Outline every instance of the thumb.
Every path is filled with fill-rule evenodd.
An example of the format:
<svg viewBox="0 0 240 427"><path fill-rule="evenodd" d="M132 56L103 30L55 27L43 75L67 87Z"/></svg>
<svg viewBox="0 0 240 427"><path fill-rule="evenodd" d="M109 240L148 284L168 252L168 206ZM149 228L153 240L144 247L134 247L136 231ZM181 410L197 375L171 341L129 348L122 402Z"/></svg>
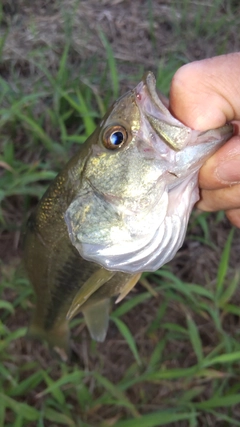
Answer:
<svg viewBox="0 0 240 427"><path fill-rule="evenodd" d="M233 53L190 63L181 67L175 74L171 83L170 96L170 110L174 116L188 126L194 129L203 131L212 128L220 127L229 121L240 119L240 53Z"/></svg>

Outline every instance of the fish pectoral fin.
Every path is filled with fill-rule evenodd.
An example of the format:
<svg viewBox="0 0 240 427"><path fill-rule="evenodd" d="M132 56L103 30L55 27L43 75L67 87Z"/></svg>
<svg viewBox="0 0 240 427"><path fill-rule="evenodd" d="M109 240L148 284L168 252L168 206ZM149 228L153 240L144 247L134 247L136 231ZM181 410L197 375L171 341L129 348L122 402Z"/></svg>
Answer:
<svg viewBox="0 0 240 427"><path fill-rule="evenodd" d="M146 114L148 120L153 128L156 132L164 141L171 148L176 151L182 150L188 143L190 134L191 134L191 129L185 126L181 126L171 125L166 122L155 117L149 114Z"/></svg>
<svg viewBox="0 0 240 427"><path fill-rule="evenodd" d="M115 272L107 270L101 267L95 272L94 272L77 293L74 298L66 316L67 320L71 320L80 310L81 312L81 307L88 299L91 295L108 281L112 278Z"/></svg>
<svg viewBox="0 0 240 427"><path fill-rule="evenodd" d="M89 331L91 336L95 341L102 342L104 341L106 336L108 327L109 319L110 300L111 299L107 298L87 307L83 310L83 314Z"/></svg>
<svg viewBox="0 0 240 427"><path fill-rule="evenodd" d="M122 288L120 293L116 301L115 302L116 304L123 300L127 294L131 291L136 284L140 278L141 277L141 273L139 273L130 277L130 278L125 284Z"/></svg>

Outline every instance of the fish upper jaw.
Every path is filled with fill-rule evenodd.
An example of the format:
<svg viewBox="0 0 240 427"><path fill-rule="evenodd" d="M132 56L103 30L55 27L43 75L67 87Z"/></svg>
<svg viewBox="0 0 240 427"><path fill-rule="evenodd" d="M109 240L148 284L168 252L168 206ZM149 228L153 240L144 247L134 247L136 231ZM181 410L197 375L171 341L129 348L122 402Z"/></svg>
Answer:
<svg viewBox="0 0 240 427"><path fill-rule="evenodd" d="M192 136L192 130L173 117L169 111L162 102L159 97L156 90L156 81L152 72L147 72L141 82L137 86L135 89L136 102L140 110L150 124L152 128L162 140L166 144L173 150L177 151L182 149L189 144Z"/></svg>

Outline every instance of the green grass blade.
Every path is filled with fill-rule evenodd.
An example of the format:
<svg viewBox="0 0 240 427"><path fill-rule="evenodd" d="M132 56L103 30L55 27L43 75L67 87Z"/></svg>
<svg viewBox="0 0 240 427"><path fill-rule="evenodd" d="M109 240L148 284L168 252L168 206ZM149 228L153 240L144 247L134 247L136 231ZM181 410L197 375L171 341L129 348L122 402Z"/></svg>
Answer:
<svg viewBox="0 0 240 427"><path fill-rule="evenodd" d="M129 409L133 416L135 417L139 417L139 414L135 407L128 399L123 392L118 387L113 384L106 378L94 371L93 375L96 380L100 384L113 396L117 399L117 401L118 405L122 405Z"/></svg>
<svg viewBox="0 0 240 427"><path fill-rule="evenodd" d="M234 395L229 395L218 397L214 397L208 400L199 403L195 403L194 406L198 409L210 409L220 407L218 408L229 407L231 408L234 405L240 404L240 394L236 394Z"/></svg>
<svg viewBox="0 0 240 427"><path fill-rule="evenodd" d="M4 401L2 399L0 406L0 427L4 427L5 414L6 410L6 406Z"/></svg>
<svg viewBox="0 0 240 427"><path fill-rule="evenodd" d="M142 416L142 417L135 420L129 420L117 422L114 427L157 427L164 426L171 423L185 420L189 420L194 417L195 417L195 413L176 413L160 412L156 412L154 413Z"/></svg>
<svg viewBox="0 0 240 427"><path fill-rule="evenodd" d="M198 366L191 366L193 367L185 368L178 368L165 370L161 370L145 375L144 380L151 381L158 380L156 381L163 380L172 380L182 378L188 378L193 376L194 375L199 373L199 369Z"/></svg>
<svg viewBox="0 0 240 427"><path fill-rule="evenodd" d="M52 395L59 404L64 406L65 404L65 398L64 394L60 388L58 385L58 387L54 387L55 382L56 381L52 380L50 376L45 372L43 372L43 377L46 383L50 389L51 391L48 393L52 394ZM51 387L52 385L53 387ZM69 381L69 378L68 379Z"/></svg>
<svg viewBox="0 0 240 427"><path fill-rule="evenodd" d="M63 53L60 60L59 67L56 80L60 86L61 88L64 84L64 81L66 77L67 63L68 56L69 52L70 45L69 42L67 42L64 47Z"/></svg>
<svg viewBox="0 0 240 427"><path fill-rule="evenodd" d="M226 243L222 254L219 266L217 277L216 296L217 300L219 300L222 295L223 290L224 282L228 268L230 253L234 232L234 228L232 228L230 232Z"/></svg>
<svg viewBox="0 0 240 427"><path fill-rule="evenodd" d="M77 97L76 99L76 97L66 93L67 92L61 91L62 96L68 101L68 102L79 114L84 123L85 128L86 132L86 136L84 136L84 142L86 138L86 137L90 135L94 130L96 127L96 125L94 121L87 105L79 89L76 91Z"/></svg>
<svg viewBox="0 0 240 427"><path fill-rule="evenodd" d="M43 129L37 122L27 115L20 112L16 110L14 111L16 115L22 122L26 124L29 129L34 133L37 138L39 138L47 150L52 151L57 147L57 146L46 133Z"/></svg>
<svg viewBox="0 0 240 427"><path fill-rule="evenodd" d="M44 415L46 419L57 424L54 425L64 424L65 426L74 427L75 427L76 424L75 423L70 417L53 409L49 407L44 411Z"/></svg>
<svg viewBox="0 0 240 427"><path fill-rule="evenodd" d="M210 411L209 412L215 416L217 420L219 420L224 421L228 423L227 426L235 426L240 427L240 421L237 420L220 412Z"/></svg>
<svg viewBox="0 0 240 427"><path fill-rule="evenodd" d="M10 28L8 28L5 32L4 34L1 34L0 43L0 57L1 59L2 55L4 48L5 42L8 36Z"/></svg>
<svg viewBox="0 0 240 427"><path fill-rule="evenodd" d="M17 415L16 419L12 427L22 427L24 424L24 420L22 416L23 415Z"/></svg>
<svg viewBox="0 0 240 427"><path fill-rule="evenodd" d="M9 396L13 396L11 397L17 396L21 396L27 393L28 393L28 391L35 388L42 381L43 373L41 370L34 373L30 376L24 380L19 383L14 387L12 389L9 393Z"/></svg>
<svg viewBox="0 0 240 427"><path fill-rule="evenodd" d="M135 296L124 302L119 306L116 305L115 307L117 307L113 312L111 317L114 318L120 317L125 314L131 310L136 306L149 299L152 297L150 293L146 292Z"/></svg>
<svg viewBox="0 0 240 427"><path fill-rule="evenodd" d="M204 360L203 365L206 367L211 366L217 364L227 364L235 362L239 362L240 358L240 351L236 351L238 352L228 353L230 354L224 354L214 357L210 360Z"/></svg>
<svg viewBox="0 0 240 427"><path fill-rule="evenodd" d="M240 272L238 269L235 273L235 275L226 288L225 291L222 292L222 294L219 299L218 302L219 307L224 308L226 303L228 303L237 290L239 285L240 273Z"/></svg>
<svg viewBox="0 0 240 427"><path fill-rule="evenodd" d="M4 394L0 393L0 398L1 404L5 404L5 406L11 409L18 415L29 421L36 421L39 417L39 412L34 408L24 403L18 402Z"/></svg>
<svg viewBox="0 0 240 427"><path fill-rule="evenodd" d="M94 121L89 113L89 108L85 102L85 101L79 89L77 89L76 92L78 100L79 108L82 120L83 120L87 136L91 135L91 134L94 130L96 127L96 125Z"/></svg>
<svg viewBox="0 0 240 427"><path fill-rule="evenodd" d="M41 397L49 393L55 394L54 393L54 391L58 389L62 386L64 386L68 384L72 384L73 385L77 384L81 381L84 376L84 373L78 370L65 375L61 377L56 381L51 383L48 387L39 394L39 398L41 395Z"/></svg>
<svg viewBox="0 0 240 427"><path fill-rule="evenodd" d="M135 359L139 366L143 365L142 364L137 348L134 338L126 324L122 322L119 318L111 317L114 322L125 339L129 346L129 347L131 350Z"/></svg>
<svg viewBox="0 0 240 427"><path fill-rule="evenodd" d="M213 296L212 292L211 292L207 289L202 286L196 284L190 283L192 284L185 283L184 285L189 291L190 292L196 294L196 295L204 297L209 299L213 301L214 300L214 296Z"/></svg>
<svg viewBox="0 0 240 427"><path fill-rule="evenodd" d="M160 363L162 358L163 352L165 348L167 340L164 338L158 342L155 347L155 348L152 353L150 359L148 363L148 370L155 370L156 368Z"/></svg>
<svg viewBox="0 0 240 427"><path fill-rule="evenodd" d="M0 300L0 309L8 311L12 314L14 313L14 308L10 302L2 300Z"/></svg>
<svg viewBox="0 0 240 427"><path fill-rule="evenodd" d="M182 326L179 325L175 323L171 323L167 322L162 324L162 328L167 329L165 330L175 332L180 334L185 335L186 338L189 334L188 330Z"/></svg>
<svg viewBox="0 0 240 427"><path fill-rule="evenodd" d="M87 137L85 134L83 135L67 135L64 137L63 138L64 143L66 141L75 143L79 143L81 144L85 142Z"/></svg>
<svg viewBox="0 0 240 427"><path fill-rule="evenodd" d="M189 336L195 353L197 357L198 363L201 364L203 360L203 353L202 344L198 330L198 329L195 323L191 317L190 314L187 314L187 321Z"/></svg>
<svg viewBox="0 0 240 427"><path fill-rule="evenodd" d="M119 82L117 70L116 63L113 52L111 46L102 30L99 30L99 35L107 54L107 59L110 72L110 76L112 84L113 95L115 99L119 96Z"/></svg>
<svg viewBox="0 0 240 427"><path fill-rule="evenodd" d="M26 95L18 100L14 102L14 103L11 107L11 112L15 113L15 111L19 110L27 106L30 107L32 106L33 101L38 101L42 98L47 96L50 94L46 91L42 91L32 94Z"/></svg>
<svg viewBox="0 0 240 427"><path fill-rule="evenodd" d="M224 304L224 311L228 313L230 313L236 315L240 317L240 307L236 305L232 304Z"/></svg>
<svg viewBox="0 0 240 427"><path fill-rule="evenodd" d="M13 378L13 377L10 371L2 364L0 364L0 378L8 381L9 384L10 382L12 387L18 386L17 385L17 380ZM0 333L2 336L1 332L0 330ZM0 425L1 427L1 423Z"/></svg>
<svg viewBox="0 0 240 427"><path fill-rule="evenodd" d="M0 342L0 350L1 350L8 346L10 342L11 342L26 335L27 329L28 328L20 328L8 334L7 339L6 337L5 341Z"/></svg>

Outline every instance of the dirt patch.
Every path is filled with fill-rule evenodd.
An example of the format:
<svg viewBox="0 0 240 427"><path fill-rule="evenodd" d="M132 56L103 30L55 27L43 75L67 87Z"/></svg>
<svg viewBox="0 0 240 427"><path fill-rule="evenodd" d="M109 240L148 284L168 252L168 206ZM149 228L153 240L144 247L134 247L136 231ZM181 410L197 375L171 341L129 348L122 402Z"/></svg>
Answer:
<svg viewBox="0 0 240 427"><path fill-rule="evenodd" d="M66 42L66 33L71 41L71 62L76 65L94 56L105 59L106 51L99 32L104 31L118 62L119 70L130 74L134 69L138 70L139 66L148 67L155 69L160 60L166 61L173 55L188 62L197 59L235 50L239 48L239 37L228 17L220 29L219 19L224 19L227 9L202 2L192 3L186 3L186 10L183 12L181 2L163 1L148 1L142 0L134 2L126 0L104 1L100 2L95 0L85 1L65 0L53 2L47 1L32 2L24 0L17 2L4 0L3 5L3 15L1 35L6 35L3 55L4 73L7 77L7 67L17 67L18 71L22 77L27 76L34 70L33 60L43 60L49 68L55 68L58 64L60 55ZM214 31L207 31L208 19ZM204 20L200 23L201 17L204 11ZM43 52L40 58L39 48Z"/></svg>

